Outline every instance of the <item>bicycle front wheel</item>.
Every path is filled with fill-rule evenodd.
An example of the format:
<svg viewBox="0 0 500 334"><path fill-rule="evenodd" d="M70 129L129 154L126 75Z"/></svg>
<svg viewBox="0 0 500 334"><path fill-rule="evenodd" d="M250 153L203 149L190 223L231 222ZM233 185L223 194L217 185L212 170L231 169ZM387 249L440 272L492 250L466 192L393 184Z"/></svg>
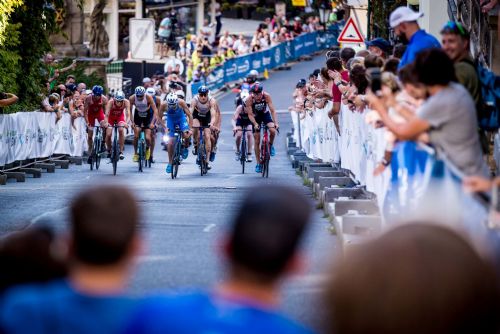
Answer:
<svg viewBox="0 0 500 334"><path fill-rule="evenodd" d="M242 139L240 151L240 160L242 167L242 174L246 173L245 172L246 156L247 147L246 149L246 141L244 137Z"/></svg>
<svg viewBox="0 0 500 334"><path fill-rule="evenodd" d="M143 172L143 166L145 154L145 147L144 142L141 141L139 145L139 149L138 156L139 154L138 164L139 172Z"/></svg>

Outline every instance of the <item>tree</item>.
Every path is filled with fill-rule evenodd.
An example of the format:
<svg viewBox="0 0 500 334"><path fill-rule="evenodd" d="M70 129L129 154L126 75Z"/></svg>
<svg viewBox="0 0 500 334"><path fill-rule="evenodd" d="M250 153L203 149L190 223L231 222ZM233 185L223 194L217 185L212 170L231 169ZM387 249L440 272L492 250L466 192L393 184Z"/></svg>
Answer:
<svg viewBox="0 0 500 334"><path fill-rule="evenodd" d="M23 4L23 0L0 0L0 45L3 45L5 41L6 37L5 32L7 27L9 23L9 18L12 13L15 9Z"/></svg>

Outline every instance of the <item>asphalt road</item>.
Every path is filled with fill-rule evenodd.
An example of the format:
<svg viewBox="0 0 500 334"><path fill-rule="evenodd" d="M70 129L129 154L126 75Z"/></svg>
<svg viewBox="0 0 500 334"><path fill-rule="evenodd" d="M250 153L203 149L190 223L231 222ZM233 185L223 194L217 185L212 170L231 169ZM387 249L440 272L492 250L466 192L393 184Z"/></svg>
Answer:
<svg viewBox="0 0 500 334"><path fill-rule="evenodd" d="M126 160L118 163L118 176L113 176L111 165L104 163L98 171L90 171L88 165L77 166L72 165L69 170L57 170L55 174L45 174L39 179L28 178L25 184L9 181L6 186L0 186L0 234L19 229L27 225L47 223L64 232L68 204L73 196L86 186L109 182L123 184L131 187L140 200L143 211L143 232L146 247L131 281L132 293L142 294L164 289L181 288L207 288L222 277L223 269L217 249L218 242L238 204L242 193L250 186L279 183L294 186L310 196L310 190L302 185L302 181L291 167L285 151L285 134L292 128L289 113L278 113L281 131L276 141L277 155L271 160L269 179L264 179L254 172L255 163L248 164L247 173L243 175L239 164L234 159L234 143L230 123L234 94L222 96L219 102L223 113L223 126L216 160L207 176L201 177L192 155L180 166L178 179L174 180L165 174L166 154L158 144L155 153L156 164L142 173L138 173L136 164L131 161L131 145L125 150ZM323 307L318 300L327 272L336 252L336 238L328 232L328 224L321 211L316 209L312 223L303 244L307 267L304 272L288 281L284 287L283 309L288 314L318 329L318 316ZM272 94L277 110L286 110L291 102L291 95L296 82L321 66L324 58L319 57L310 62L303 62L293 65L292 70L272 73L270 79L264 82L264 89Z"/></svg>

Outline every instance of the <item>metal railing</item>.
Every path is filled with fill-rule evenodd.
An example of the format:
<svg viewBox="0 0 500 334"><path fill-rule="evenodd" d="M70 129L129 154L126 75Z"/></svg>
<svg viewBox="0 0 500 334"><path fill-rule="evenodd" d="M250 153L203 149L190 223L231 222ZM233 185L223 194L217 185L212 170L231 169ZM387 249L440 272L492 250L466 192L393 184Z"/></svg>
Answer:
<svg viewBox="0 0 500 334"><path fill-rule="evenodd" d="M470 34L471 48L472 56L481 63L489 68L491 64L493 56L492 39L491 28L489 22L489 13L482 13L481 9L480 2L476 0L448 0L448 14L451 20L460 22L469 30Z"/></svg>

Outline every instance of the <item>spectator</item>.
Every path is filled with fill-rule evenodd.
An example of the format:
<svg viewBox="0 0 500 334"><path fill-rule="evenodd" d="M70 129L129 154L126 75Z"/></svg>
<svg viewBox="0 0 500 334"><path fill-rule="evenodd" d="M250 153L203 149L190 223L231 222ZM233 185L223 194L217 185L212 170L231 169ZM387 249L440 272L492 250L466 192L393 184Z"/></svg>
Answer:
<svg viewBox="0 0 500 334"><path fill-rule="evenodd" d="M311 204L300 192L283 186L267 186L264 190L256 187L248 191L236 215L223 247L225 253L227 269L227 277L214 288L212 292L200 292L153 299L135 316L128 333L265 333L310 333L307 329L279 314L278 309L281 282L288 276L299 269L298 246L311 214Z"/></svg>
<svg viewBox="0 0 500 334"><path fill-rule="evenodd" d="M244 40L241 40L237 50L237 54L240 55L244 55L249 53L249 49L250 50L248 45L246 39L242 39Z"/></svg>
<svg viewBox="0 0 500 334"><path fill-rule="evenodd" d="M326 298L329 313L326 319L329 326L327 332L341 334L417 334L498 333L499 326L500 296L494 268L491 264L481 258L471 246L458 234L444 227L419 223L400 226L371 242L361 245L354 251L348 253L335 269L327 289Z"/></svg>
<svg viewBox="0 0 500 334"><path fill-rule="evenodd" d="M356 54L355 50L349 47L344 47L346 48L342 48L340 52L340 57L342 61L343 66L347 68L347 63L350 59L354 58Z"/></svg>
<svg viewBox="0 0 500 334"><path fill-rule="evenodd" d="M57 93L52 93L52 94L45 98L42 102L42 110L46 112L53 112L56 114L56 118L55 122L57 123L61 118L62 117L61 112L62 106L60 103L60 95Z"/></svg>
<svg viewBox="0 0 500 334"><path fill-rule="evenodd" d="M355 57L359 57L364 58L369 55L371 54L371 52L367 50L361 50L357 52L356 51Z"/></svg>
<svg viewBox="0 0 500 334"><path fill-rule="evenodd" d="M223 52L224 50L224 55L225 59L230 59L235 57L236 55L232 48L228 48L222 47Z"/></svg>
<svg viewBox="0 0 500 334"><path fill-rule="evenodd" d="M195 34L191 35L189 42L187 44L186 48L188 49L189 53L189 54L193 54L195 52L197 45L197 38Z"/></svg>
<svg viewBox="0 0 500 334"><path fill-rule="evenodd" d="M81 93L85 92L86 88L86 84L84 83L79 83L77 86L77 90L80 94Z"/></svg>
<svg viewBox="0 0 500 334"><path fill-rule="evenodd" d="M399 43L395 45L393 49L393 55L392 53L393 58L395 58L401 60L405 52L406 52L407 46L401 43Z"/></svg>
<svg viewBox="0 0 500 334"><path fill-rule="evenodd" d="M211 56L212 54L212 49L209 42L208 38L204 38L202 42L202 56Z"/></svg>
<svg viewBox="0 0 500 334"><path fill-rule="evenodd" d="M330 77L333 81L332 92L332 97L333 105L332 110L328 113L329 117L336 120L337 130L341 131L338 124L338 114L340 111L340 106L341 102L342 94L338 86L349 83L349 73L344 69L342 65L342 61L338 58L329 58L326 63L328 71Z"/></svg>
<svg viewBox="0 0 500 334"><path fill-rule="evenodd" d="M453 63L441 49L429 49L418 54L415 61L414 70L416 77L423 87L418 94L423 98L427 98L418 111L416 115L403 124L397 124L390 119L387 114L387 106L377 97L372 92L368 97L373 109L379 112L384 124L401 140L414 140L422 133L428 132L430 136L430 143L440 151L442 151L457 168L467 175L482 175L486 172L478 136L474 102L463 86L454 82L456 80Z"/></svg>
<svg viewBox="0 0 500 334"><path fill-rule="evenodd" d="M158 30L158 36L160 40L160 48L161 48L160 52L161 58L166 57L169 50L169 46L168 43L171 35L172 33L172 21L169 13L168 15L164 17L160 23Z"/></svg>
<svg viewBox="0 0 500 334"><path fill-rule="evenodd" d="M188 60L187 64L186 75L186 79L188 83L192 81L193 79L193 62L189 60Z"/></svg>
<svg viewBox="0 0 500 334"><path fill-rule="evenodd" d="M44 59L44 63L46 67L47 71L47 89L48 91L52 91L57 83L56 79L60 76L59 75L75 68L76 66L76 59L68 66L64 68L58 69L56 68L55 63L56 63L54 58L52 54L49 53L45 55Z"/></svg>
<svg viewBox="0 0 500 334"><path fill-rule="evenodd" d="M367 55L369 56L364 57L364 64L365 68L382 68L384 64L384 59L381 57L374 54Z"/></svg>
<svg viewBox="0 0 500 334"><path fill-rule="evenodd" d="M102 186L84 191L72 202L70 210L71 220L69 251L70 266L68 279L54 281L46 284L32 285L10 290L4 297L0 309L0 332L8 334L15 333L49 333L53 334L64 333L121 333L123 325L135 306L135 302L123 295L134 259L139 251L141 242L137 229L139 222L139 209L135 199L129 190L118 186Z"/></svg>
<svg viewBox="0 0 500 334"><path fill-rule="evenodd" d="M388 58L388 53L391 48L391 47L390 43L386 40L382 38L376 38L368 42L366 42L366 44L370 53L383 58L384 59Z"/></svg>
<svg viewBox="0 0 500 334"><path fill-rule="evenodd" d="M46 282L51 280L65 277L67 272L66 263L61 249L57 247L57 240L52 230L47 227L41 226L34 226L21 231L12 233L0 239L0 266L3 270L0 274L0 293L4 293L8 289L22 284L42 282Z"/></svg>
<svg viewBox="0 0 500 334"><path fill-rule="evenodd" d="M15 103L19 100L17 96L11 93L0 92L0 114L3 114L3 107L6 107L11 105Z"/></svg>
<svg viewBox="0 0 500 334"><path fill-rule="evenodd" d="M293 36L297 36L302 34L303 32L302 21L300 17L295 17L294 19L293 28L292 30Z"/></svg>
<svg viewBox="0 0 500 334"><path fill-rule="evenodd" d="M260 42L261 41L257 40L252 44L251 52L257 52L261 50L261 47Z"/></svg>
<svg viewBox="0 0 500 334"><path fill-rule="evenodd" d="M385 72L390 72L396 75L398 71L399 59L395 58L390 58L385 61L382 71L383 70Z"/></svg>
<svg viewBox="0 0 500 334"><path fill-rule="evenodd" d="M240 45L244 39L244 36L240 34L237 40L233 43L233 47L232 47L235 52L237 53L237 51Z"/></svg>
<svg viewBox="0 0 500 334"><path fill-rule="evenodd" d="M66 78L65 85L75 84L76 83L76 79L74 75L68 75Z"/></svg>
<svg viewBox="0 0 500 334"><path fill-rule="evenodd" d="M234 39L229 33L229 31L225 30L222 37L220 38L219 42L219 46L228 47L228 48L232 48L235 40Z"/></svg>
<svg viewBox="0 0 500 334"><path fill-rule="evenodd" d="M396 34L402 43L409 43L399 65L400 68L411 62L416 58L417 54L426 49L433 48L439 48L440 46L439 41L433 36L425 32L425 30L420 29L417 19L423 16L423 13L418 13L405 6L402 6L395 9L390 16L390 26L394 29Z"/></svg>
<svg viewBox="0 0 500 334"><path fill-rule="evenodd" d="M204 19L204 24L200 31L201 36L205 39L206 38L209 43L209 44L213 44L213 43L215 39L215 35L214 37L212 26L213 28L213 24L209 24L209 23L208 19Z"/></svg>
<svg viewBox="0 0 500 334"><path fill-rule="evenodd" d="M202 59L202 47L200 46L198 47L197 47L196 51L192 54L191 59L192 62L195 67L199 64L201 63Z"/></svg>
<svg viewBox="0 0 500 334"><path fill-rule="evenodd" d="M176 52L176 58L182 60L180 61L184 62L190 57L190 53L188 48L186 46L186 41L184 38L179 41L179 46L177 51Z"/></svg>
<svg viewBox="0 0 500 334"><path fill-rule="evenodd" d="M217 54L210 59L210 65L211 69L213 69L220 65L222 65L224 62L225 61L224 50L220 48L219 50L218 48Z"/></svg>
<svg viewBox="0 0 500 334"><path fill-rule="evenodd" d="M470 35L466 28L458 22L449 21L441 31L443 49L449 57L454 62L455 72L459 83L460 83L468 90L475 102L478 111L480 107L481 97L481 89L479 79L474 64L474 62L469 52L470 48Z"/></svg>
<svg viewBox="0 0 500 334"><path fill-rule="evenodd" d="M152 78L146 77L142 79L142 82L145 89L146 87L146 89L150 87L153 87L154 83L151 79Z"/></svg>

